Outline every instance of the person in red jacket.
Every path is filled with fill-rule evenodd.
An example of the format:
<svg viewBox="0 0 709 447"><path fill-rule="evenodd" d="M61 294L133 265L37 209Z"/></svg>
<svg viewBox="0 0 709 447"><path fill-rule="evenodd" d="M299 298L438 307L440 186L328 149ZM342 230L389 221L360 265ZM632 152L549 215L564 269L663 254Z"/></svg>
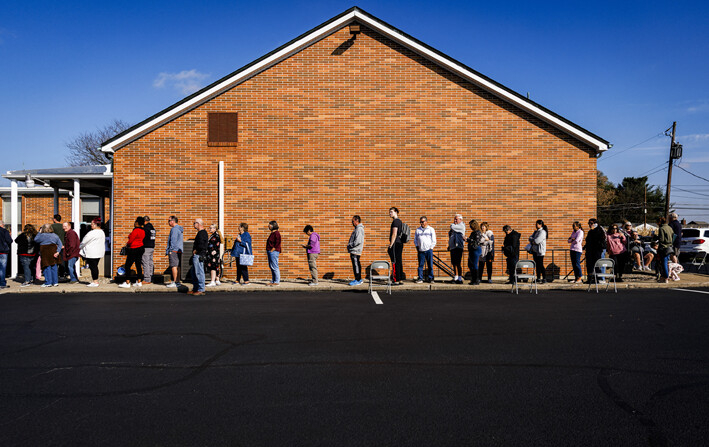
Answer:
<svg viewBox="0 0 709 447"><path fill-rule="evenodd" d="M127 252L127 258L124 266L126 277L126 281L118 286L122 288L130 288L130 281L127 276L133 264L135 264L137 274L136 287L142 287L143 274L141 261L144 250L144 246L145 232L143 228L145 222L143 217L139 216L134 223L134 228L128 238L128 242L126 246Z"/></svg>
<svg viewBox="0 0 709 447"><path fill-rule="evenodd" d="M73 230L73 226L71 222L64 222L62 226L65 233L65 240L63 254L64 252L64 259L67 263L70 277L70 284L74 284L78 283L76 268L76 264L79 258L79 248L80 242L78 234Z"/></svg>

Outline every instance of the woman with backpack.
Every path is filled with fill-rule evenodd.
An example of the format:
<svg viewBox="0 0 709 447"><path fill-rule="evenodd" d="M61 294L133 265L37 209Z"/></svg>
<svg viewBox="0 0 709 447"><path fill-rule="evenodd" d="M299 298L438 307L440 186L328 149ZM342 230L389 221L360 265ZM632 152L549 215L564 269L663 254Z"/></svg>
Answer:
<svg viewBox="0 0 709 447"><path fill-rule="evenodd" d="M470 228L472 230L470 235L467 239L469 255L468 266L471 273L471 285L480 285L480 279L478 273L479 262L482 251L481 246L484 240L483 234L480 230L480 224L474 219L469 222Z"/></svg>
<svg viewBox="0 0 709 447"><path fill-rule="evenodd" d="M465 225L463 222L463 216L460 214L456 214L452 223L448 234L449 238L448 251L450 251L451 261L454 277L451 281L452 283L463 284L462 261L465 243Z"/></svg>
<svg viewBox="0 0 709 447"><path fill-rule="evenodd" d="M536 229L533 234L529 237L530 247L529 251L532 255L536 266L536 271L537 281L540 285L546 283L546 278L544 262L544 258L546 251L546 244L548 237L548 229L543 220L540 219L535 222Z"/></svg>

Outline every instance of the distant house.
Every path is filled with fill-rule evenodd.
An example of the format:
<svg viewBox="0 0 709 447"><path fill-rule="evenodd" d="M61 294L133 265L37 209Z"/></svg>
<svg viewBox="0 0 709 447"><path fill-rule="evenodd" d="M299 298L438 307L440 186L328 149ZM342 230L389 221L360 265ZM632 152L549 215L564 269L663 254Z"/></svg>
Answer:
<svg viewBox="0 0 709 447"><path fill-rule="evenodd" d="M709 222L701 221L692 221L687 224L686 223L686 227L695 228L708 228L709 226Z"/></svg>
<svg viewBox="0 0 709 447"><path fill-rule="evenodd" d="M265 251L268 220L278 220L284 241L280 262L284 277L306 276L308 270L302 245L304 224L312 224L321 235L322 253L318 261L321 272L342 279L352 274L346 248L353 214L361 215L366 231L363 264L387 258L386 249L390 223L388 207L398 206L401 218L414 229L423 214L438 232L438 248L446 252L448 227L455 213L490 223L497 236L497 250L501 248L503 224L511 224L526 237L533 232L536 219L544 219L550 229L550 247L566 248L572 222L596 216L596 158L610 147L607 141L360 9L352 8L103 143L102 150L113 156L113 234L117 241L130 233L136 216L148 214L163 230L158 232L157 246L166 246L168 215L178 215L188 237L195 235L190 225L196 217L218 224L227 236L234 236L240 222L249 223L257 256L253 270L256 277L266 277L267 265ZM413 277L416 255L412 242L404 248L404 270ZM156 255L157 270L167 267L165 258ZM113 258L118 258L119 244L113 244Z"/></svg>

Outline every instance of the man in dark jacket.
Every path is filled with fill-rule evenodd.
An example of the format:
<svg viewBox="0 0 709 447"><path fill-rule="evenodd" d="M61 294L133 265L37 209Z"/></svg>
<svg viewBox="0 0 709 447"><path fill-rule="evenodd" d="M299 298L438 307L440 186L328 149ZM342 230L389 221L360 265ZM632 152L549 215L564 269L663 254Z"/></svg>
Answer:
<svg viewBox="0 0 709 447"><path fill-rule="evenodd" d="M508 275L509 275L508 284L514 283L514 277L516 265L519 258L520 233L516 232L510 225L503 226L503 230L506 235L503 242L502 252L506 258Z"/></svg>
<svg viewBox="0 0 709 447"><path fill-rule="evenodd" d="M4 223L1 219L0 221L0 289L8 287L6 283L6 270L8 258L11 248L13 241L9 231L5 230Z"/></svg>
<svg viewBox="0 0 709 447"><path fill-rule="evenodd" d="M152 280L152 276L154 272L153 256L154 252L156 235L156 231L154 227L150 222L149 216L144 216L145 223L143 227L145 233L145 237L143 243L144 250L141 261L144 275L144 279L143 284L150 284Z"/></svg>
<svg viewBox="0 0 709 447"><path fill-rule="evenodd" d="M73 230L71 222L64 222L62 225L65 233L64 242L64 247L63 251L64 255L64 259L67 263L67 268L70 278L70 284L76 284L78 280L76 272L76 264L80 255L80 242L78 234Z"/></svg>
<svg viewBox="0 0 709 447"><path fill-rule="evenodd" d="M205 295L205 277L204 262L208 249L209 236L206 230L205 231L203 220L198 218L194 222L194 227L198 232L195 238L193 247L192 266L190 272L193 283L193 290L187 293L191 295Z"/></svg>
<svg viewBox="0 0 709 447"><path fill-rule="evenodd" d="M589 230L585 240L586 260L587 279L590 284L593 280L594 282L593 273L594 266L597 260L601 259L603 251L606 247L607 242L605 230L598 224L598 219L592 218L588 220Z"/></svg>

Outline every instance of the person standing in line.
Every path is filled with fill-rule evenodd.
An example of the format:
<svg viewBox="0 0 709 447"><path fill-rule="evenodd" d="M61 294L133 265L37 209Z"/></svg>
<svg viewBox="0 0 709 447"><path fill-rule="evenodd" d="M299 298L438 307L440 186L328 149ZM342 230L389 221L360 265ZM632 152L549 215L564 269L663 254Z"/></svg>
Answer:
<svg viewBox="0 0 709 447"><path fill-rule="evenodd" d="M76 268L76 265L79 258L79 249L80 241L77 232L73 230L71 222L63 222L63 229L65 233L64 254L64 260L67 264L67 268L70 278L70 284L74 284L78 283Z"/></svg>
<svg viewBox="0 0 709 447"><path fill-rule="evenodd" d="M168 223L171 228L170 231L166 251L172 276L172 281L165 286L169 288L177 288L180 283L180 272L181 260L184 244L183 227L178 224L179 220L175 215L169 217Z"/></svg>
<svg viewBox="0 0 709 447"><path fill-rule="evenodd" d="M25 224L23 231L15 240L15 242L18 246L18 254L19 262L23 269L24 277L24 281L21 285L21 287L26 287L32 285L34 280L31 267L32 261L36 258L37 250L37 245L34 238L38 234L34 226L30 224ZM0 228L2 224L0 220Z"/></svg>
<svg viewBox="0 0 709 447"><path fill-rule="evenodd" d="M268 238L266 247L269 265L272 275L272 279L268 286L278 286L280 282L279 256L281 251L281 235L280 235L278 223L275 221L270 221L268 226L270 233Z"/></svg>
<svg viewBox="0 0 709 447"><path fill-rule="evenodd" d="M483 269L487 267L487 283L492 283L492 272L494 257L494 235L487 222L480 223L480 229L483 236L483 241L481 245L482 251L479 263L478 276L479 281L482 281Z"/></svg>
<svg viewBox="0 0 709 447"><path fill-rule="evenodd" d="M663 216L658 219L659 235L658 258L656 263L659 263L660 271L660 278L657 282L665 283L669 283L669 268L668 264L673 248L673 240L674 234L672 228L668 225L666 220Z"/></svg>
<svg viewBox="0 0 709 447"><path fill-rule="evenodd" d="M40 233L35 238L35 242L40 245L40 251L41 265L45 279L45 283L41 287L47 287L58 286L58 266L61 262L61 253L63 246L62 242L54 232L51 224L44 224L41 229Z"/></svg>
<svg viewBox="0 0 709 447"><path fill-rule="evenodd" d="M598 223L598 221L595 217L588 220L589 229L585 244L586 256L586 260L587 280L589 284L595 281L594 272L595 262L602 258L602 254L606 247L607 243L606 235L602 227Z"/></svg>
<svg viewBox="0 0 709 447"><path fill-rule="evenodd" d="M581 267L581 261L584 233L581 223L579 221L575 221L572 225L572 233L568 240L570 244L570 257L575 277L574 284L583 283Z"/></svg>
<svg viewBox="0 0 709 447"><path fill-rule="evenodd" d="M53 223L51 224L53 232L57 235L63 244L65 244L65 233L62 222L61 223L62 218L60 214L55 214L53 217ZM58 266L58 276L63 278L67 276L67 269L64 261L60 259Z"/></svg>
<svg viewBox="0 0 709 447"><path fill-rule="evenodd" d="M316 261L320 253L320 238L319 234L314 232L314 228L310 225L306 225L303 231L309 238L306 244L302 245L306 250L307 258L312 280L309 284L309 286L318 286L318 273Z"/></svg>
<svg viewBox="0 0 709 447"><path fill-rule="evenodd" d="M9 254L11 253L11 247L13 241L9 231L4 227L4 222L0 219L0 289L7 288L9 287L6 282L6 273Z"/></svg>
<svg viewBox="0 0 709 447"><path fill-rule="evenodd" d="M143 280L143 284L151 284L154 271L154 262L153 258L156 238L156 231L154 227L150 222L150 217L146 215L143 218L145 223L143 227L145 234L143 245L144 250L141 261L144 275Z"/></svg>
<svg viewBox="0 0 709 447"><path fill-rule="evenodd" d="M91 274L92 280L87 287L99 287L98 279L99 275L98 265L100 261L105 255L105 234L101 227L101 218L94 218L91 223L91 229L84 237L80 245L80 253L85 259L89 266Z"/></svg>
<svg viewBox="0 0 709 447"><path fill-rule="evenodd" d="M544 258L546 251L546 244L548 237L548 228L541 219L536 221L536 230L529 239L531 246L531 251L536 267L537 282L540 284L546 283L546 269L544 263Z"/></svg>
<svg viewBox="0 0 709 447"><path fill-rule="evenodd" d="M414 282L421 283L425 281L430 283L434 282L433 267L433 250L437 244L436 233L433 227L429 225L426 216L421 216L420 221L420 226L415 230L414 242L417 249L418 259L418 276ZM428 269L428 275L424 280L424 262Z"/></svg>
<svg viewBox="0 0 709 447"><path fill-rule="evenodd" d="M239 234L236 235L233 247L232 246L231 256L234 257L237 265L237 274L235 283L240 285L242 276L244 280L243 285L249 285L249 279L248 266L240 264L240 254L252 254L252 240L250 235L248 232L248 224L242 222L239 227Z"/></svg>
<svg viewBox="0 0 709 447"><path fill-rule="evenodd" d="M403 243L401 237L403 230L403 222L398 218L399 210L395 207L391 207L389 210L389 215L392 220L392 223L390 229L388 253L393 266L392 268L393 278L392 285L401 285L404 275L402 265Z"/></svg>
<svg viewBox="0 0 709 447"><path fill-rule="evenodd" d="M677 212L673 212L669 214L669 222L668 224L673 231L674 236L672 245L673 247L673 252L670 256L670 260L675 263L679 263L680 248L682 240L682 225L678 218Z"/></svg>
<svg viewBox="0 0 709 447"><path fill-rule="evenodd" d="M617 282L623 282L622 276L624 272L627 256L627 247L626 249L627 239L623 233L619 231L618 225L613 224L609 227L609 231L607 235L607 248L611 258L615 264L615 276Z"/></svg>
<svg viewBox="0 0 709 447"><path fill-rule="evenodd" d="M218 230L218 227L215 223L210 225L208 244L208 249L205 266L206 270L210 272L210 283L205 286L209 287L213 287L221 285L219 278L219 272L221 265L221 237Z"/></svg>
<svg viewBox="0 0 709 447"><path fill-rule="evenodd" d="M361 221L361 217L358 215L353 215L351 222L354 228L349 239L347 247L348 252L350 255L354 276L354 280L347 285L351 286L356 286L362 284L361 268L360 257L363 251L364 241L364 227Z"/></svg>
<svg viewBox="0 0 709 447"><path fill-rule="evenodd" d="M131 267L135 265L137 276L135 287L142 287L143 274L142 269L142 256L144 251L143 244L145 237L145 233L143 229L144 219L142 216L138 216L134 223L134 227L128 238L128 241L126 245L127 256L126 261L124 266L126 278L124 283L119 284L119 288L130 288L131 286L130 280L128 277Z"/></svg>
<svg viewBox="0 0 709 447"><path fill-rule="evenodd" d="M471 275L471 285L479 285L480 281L478 272L479 262L482 251L481 243L483 243L484 237L480 229L479 223L474 219L469 222L471 231L470 235L467 239L469 256L468 265Z"/></svg>
<svg viewBox="0 0 709 447"><path fill-rule="evenodd" d="M205 269L204 262L208 255L208 247L209 235L205 229L203 221L200 217L194 220L194 227L197 231L194 241L190 272L193 284L193 289L187 293L190 295L200 296L205 294Z"/></svg>
<svg viewBox="0 0 709 447"><path fill-rule="evenodd" d="M466 227L463 221L463 216L460 214L456 214L448 232L449 239L448 248L450 252L454 276L450 283L463 284L462 259L465 246L465 235Z"/></svg>
<svg viewBox="0 0 709 447"><path fill-rule="evenodd" d="M503 244L502 251L506 258L506 264L509 277L507 284L514 284L514 279L517 261L519 260L520 240L521 236L519 232L516 232L510 225L506 225L502 227L505 237Z"/></svg>

